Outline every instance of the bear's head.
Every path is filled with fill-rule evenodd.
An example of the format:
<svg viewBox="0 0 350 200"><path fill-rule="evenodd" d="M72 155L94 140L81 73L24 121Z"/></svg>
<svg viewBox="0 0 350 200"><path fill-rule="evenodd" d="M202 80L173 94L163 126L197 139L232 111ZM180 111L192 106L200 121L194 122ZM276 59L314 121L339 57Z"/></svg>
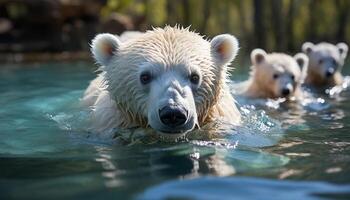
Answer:
<svg viewBox="0 0 350 200"><path fill-rule="evenodd" d="M252 70L253 83L259 88L259 92L265 95L261 97L268 98L291 97L295 95L295 93L303 82L307 73L308 59L306 55L302 53L297 53L294 57L281 53L275 53L267 54L264 50L260 49L254 49L251 54Z"/></svg>
<svg viewBox="0 0 350 200"><path fill-rule="evenodd" d="M309 77L316 81L310 81L312 82L325 83L325 84L333 82L334 77L338 72L339 74L344 63L345 59L347 55L348 47L345 43L339 43L335 45L328 43L320 43L316 45L310 42L307 42L302 45L303 52L307 54L310 60L309 65L308 77Z"/></svg>
<svg viewBox="0 0 350 200"><path fill-rule="evenodd" d="M157 28L147 32L134 39L121 42L114 36L110 34L98 34L92 42L92 52L95 59L105 73L105 79L108 90L124 117L123 126L128 127L129 124L135 124L144 127L150 127L161 133L172 133L174 136L192 130L197 125L201 126L205 120L211 107L215 105L220 97L223 88L227 79L227 66L235 57L238 50L238 41L231 35L225 34L216 36L209 42L199 35L184 28L166 26L164 29Z"/></svg>

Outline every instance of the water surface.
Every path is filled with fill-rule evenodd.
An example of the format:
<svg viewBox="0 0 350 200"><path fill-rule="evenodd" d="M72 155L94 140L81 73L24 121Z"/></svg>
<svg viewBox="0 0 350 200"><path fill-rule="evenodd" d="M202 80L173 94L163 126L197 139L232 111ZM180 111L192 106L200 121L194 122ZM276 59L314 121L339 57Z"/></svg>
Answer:
<svg viewBox="0 0 350 200"><path fill-rule="evenodd" d="M239 101L244 120L244 126L225 131L225 137L209 140L192 140L175 143L165 143L120 145L110 137L96 136L85 131L87 111L79 107L79 100L88 84L94 77L92 64L78 63L59 63L16 65L2 65L0 71L0 158L0 199L120 199L125 198L148 199L182 198L189 199L260 199L264 197L271 199L350 199L350 138L349 134L350 94L348 90L337 95L314 95L309 103L290 107L273 101L250 102L243 99ZM247 76L246 69L234 76L233 80L242 80Z"/></svg>

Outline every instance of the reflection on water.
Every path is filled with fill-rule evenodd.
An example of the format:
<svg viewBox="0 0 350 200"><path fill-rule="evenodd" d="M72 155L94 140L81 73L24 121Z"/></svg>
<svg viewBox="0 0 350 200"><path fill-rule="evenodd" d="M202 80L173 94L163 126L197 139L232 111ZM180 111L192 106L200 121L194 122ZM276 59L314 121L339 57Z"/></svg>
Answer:
<svg viewBox="0 0 350 200"><path fill-rule="evenodd" d="M271 167L283 166L290 160L286 157L261 151L256 149L242 148L231 148L227 146L219 146L218 144L201 141L191 141L188 143L183 143L175 145L162 144L152 145L147 145L142 147L136 146L127 147L129 152L138 151L137 155L132 156L128 155L122 155L120 151L124 149L99 146L95 147L96 152L95 162L99 163L102 169L101 174L104 183L107 187L118 188L123 187L129 183L126 178L135 174L142 174L145 176L160 177L176 177L184 179L199 177L205 175L227 176L236 174L240 174L248 170L259 169L267 169Z"/></svg>
<svg viewBox="0 0 350 200"><path fill-rule="evenodd" d="M118 179L117 175L123 173L122 171L118 170L117 166L115 165L111 159L113 157L110 155L110 151L109 148L105 147L96 147L97 155L97 156L95 159L96 162L100 163L103 169L102 176L103 177L105 178L105 183L106 187L117 187L122 185L122 181Z"/></svg>
<svg viewBox="0 0 350 200"><path fill-rule="evenodd" d="M321 197L341 198L345 199L349 198L350 170L350 140L348 135L350 128L350 104L347 103L350 97L347 87L342 86L342 92L331 92L339 89L331 89L329 94L309 92L310 96L301 102L287 103L283 99L273 100L253 100L237 98L243 118L243 126L235 127L217 122L196 132L177 142L164 142L152 137L147 137L148 130L114 130L105 134L93 134L86 131L88 111L79 107L79 99L88 83L93 77L85 63L76 63L68 65L54 64L40 66L30 66L4 69L5 73L0 73L0 102L2 106L0 110L0 199L34 198L81 199L122 199L137 198L141 199L184 196L190 198L211 199L260 199L264 196L279 199L313 199ZM233 178L237 176L248 176L252 178ZM341 185L327 184L323 182L333 182ZM268 179L277 179L281 181L272 181ZM202 177L215 176L210 178Z"/></svg>

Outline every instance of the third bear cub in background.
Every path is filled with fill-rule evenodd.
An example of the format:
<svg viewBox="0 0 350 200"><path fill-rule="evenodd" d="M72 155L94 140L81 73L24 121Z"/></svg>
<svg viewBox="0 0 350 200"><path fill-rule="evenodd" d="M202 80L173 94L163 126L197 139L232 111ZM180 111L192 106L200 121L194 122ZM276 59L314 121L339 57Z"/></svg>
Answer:
<svg viewBox="0 0 350 200"><path fill-rule="evenodd" d="M240 92L245 96L253 98L269 98L274 99L282 97L289 99L293 97L299 99L302 97L301 86L306 76L308 63L308 59L306 55L302 53L297 54L293 57L282 53L275 53L267 54L263 49L254 49L251 54L251 59L252 65L250 78L243 85L243 90Z"/></svg>
<svg viewBox="0 0 350 200"><path fill-rule="evenodd" d="M342 84L343 80L343 77L341 73L341 70L347 55L348 50L348 46L344 43L339 43L335 45L328 43L323 42L316 45L310 42L307 42L302 45L303 52L307 54L310 60L308 70L308 75L306 79L306 83L315 86L333 86Z"/></svg>

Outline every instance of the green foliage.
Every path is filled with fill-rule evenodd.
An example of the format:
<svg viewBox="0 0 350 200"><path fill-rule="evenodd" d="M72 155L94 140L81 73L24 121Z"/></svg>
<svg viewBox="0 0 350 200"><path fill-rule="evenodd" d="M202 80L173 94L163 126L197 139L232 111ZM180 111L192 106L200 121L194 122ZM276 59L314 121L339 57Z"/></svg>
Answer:
<svg viewBox="0 0 350 200"><path fill-rule="evenodd" d="M119 12L131 16L145 16L144 28L149 28L152 26L159 26L180 24L184 26L191 26L191 28L204 34L210 36L225 32L231 33L237 36L248 49L259 46L268 50L276 50L299 51L300 46L304 41L309 40L316 42L323 40L334 42L342 41L350 43L350 26L349 19L350 1L346 0L257 0L262 2L258 5L255 0L221 0L217 1L203 0L108 0L107 4L103 10L103 15L113 12ZM256 12L255 6L260 6L256 9L261 10L261 18L255 18ZM259 22L253 20L258 19Z"/></svg>

